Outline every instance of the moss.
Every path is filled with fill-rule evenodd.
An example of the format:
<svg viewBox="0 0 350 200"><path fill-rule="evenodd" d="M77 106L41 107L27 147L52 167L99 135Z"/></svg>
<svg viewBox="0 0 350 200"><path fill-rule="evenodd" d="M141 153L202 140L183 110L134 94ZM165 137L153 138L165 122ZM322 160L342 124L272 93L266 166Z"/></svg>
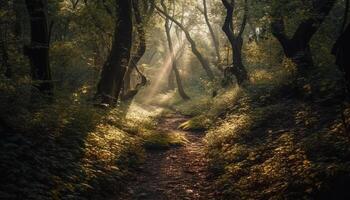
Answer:
<svg viewBox="0 0 350 200"><path fill-rule="evenodd" d="M14 109L23 110L22 115L7 117L7 115L1 115L6 121L10 121L8 130L0 129L3 137L0 143L0 156L2 163L0 170L7 173L0 185L0 197L7 197L33 199L64 199L69 198L106 199L109 195L116 196L124 189L126 180L132 169L140 165L144 158L144 150L142 146L141 133L154 128L155 113L146 112L133 105L131 111L137 114L129 113L127 123L118 109L98 109L84 104L76 103L59 98L57 102L47 105L43 103L31 111L20 103L14 107L1 105L3 113L11 113Z"/></svg>
<svg viewBox="0 0 350 200"><path fill-rule="evenodd" d="M339 127L341 123L336 106L324 107L320 104L314 104L298 99L284 99L276 90L280 85L270 85L266 87L258 85L259 90L257 92L253 85L246 89L237 102L236 106L229 110L223 119L217 120L207 133L206 139L207 143L207 153L211 170L217 175L216 184L221 190L224 199L234 196L240 199L331 199L338 195L344 199L350 194L342 185L350 181L350 176L343 176L350 171L350 165L346 161L349 157L349 142ZM260 98L262 93L269 98Z"/></svg>
<svg viewBox="0 0 350 200"><path fill-rule="evenodd" d="M187 143L188 141L183 133L179 132L162 133L153 131L147 133L142 136L143 140L143 144L146 149L153 150L161 150L168 149L171 147L177 146L181 146Z"/></svg>
<svg viewBox="0 0 350 200"><path fill-rule="evenodd" d="M205 115L202 115L194 117L187 121L181 124L180 124L178 128L187 131L200 131L207 130L212 124L212 120L206 116Z"/></svg>

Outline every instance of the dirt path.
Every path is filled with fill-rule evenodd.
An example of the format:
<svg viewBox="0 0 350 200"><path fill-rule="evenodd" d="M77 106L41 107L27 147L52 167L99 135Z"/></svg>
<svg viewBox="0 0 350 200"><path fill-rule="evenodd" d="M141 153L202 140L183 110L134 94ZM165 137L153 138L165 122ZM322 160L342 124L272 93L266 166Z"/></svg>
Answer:
<svg viewBox="0 0 350 200"><path fill-rule="evenodd" d="M208 178L209 173L207 173L205 156L203 151L204 145L202 141L203 133L189 132L184 132L189 142L185 146L179 147L174 147L168 150L149 151L145 162L136 176L136 177L128 186L128 194L123 195L122 199L164 200L201 199L205 200L214 199L211 188L211 184ZM171 134L172 131L177 130L178 125L187 120L186 118L180 115L169 115L164 117L159 124L158 129L167 132L164 134Z"/></svg>

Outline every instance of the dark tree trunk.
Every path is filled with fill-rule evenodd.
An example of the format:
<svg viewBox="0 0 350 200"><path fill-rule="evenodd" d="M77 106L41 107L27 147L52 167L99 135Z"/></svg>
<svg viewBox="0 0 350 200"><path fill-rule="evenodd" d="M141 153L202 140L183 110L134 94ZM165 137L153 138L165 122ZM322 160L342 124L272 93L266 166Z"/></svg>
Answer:
<svg viewBox="0 0 350 200"><path fill-rule="evenodd" d="M131 91L131 77L133 70L134 72L134 67L131 67L129 66L125 73L123 83L122 94L120 95L125 95L130 89Z"/></svg>
<svg viewBox="0 0 350 200"><path fill-rule="evenodd" d="M211 81L215 79L215 77L209 65L209 63L202 55L198 49L195 42L192 38L189 32L182 24L167 13L163 11L163 10L156 6L155 7L156 9L167 18L177 25L185 34L186 37L191 46L191 49L193 53L199 61L200 62L208 77Z"/></svg>
<svg viewBox="0 0 350 200"><path fill-rule="evenodd" d="M143 17L139 8L139 1L137 0L132 0L136 25L138 39L138 43L136 47L136 51L134 55L132 55L128 68L125 74L124 81L122 99L124 101L131 101L137 94L140 88L146 85L147 81L146 77L139 71L137 67L137 63L140 61L144 54L145 54L147 45L146 44L146 34L144 26L145 26L143 19L143 18L147 20L148 22L149 18L151 14L152 16L153 8L151 7L142 11L147 14ZM136 70L141 79L141 82L137 84L135 88L131 89L130 85L132 72Z"/></svg>
<svg viewBox="0 0 350 200"><path fill-rule="evenodd" d="M7 46L5 41L1 39L0 43L1 61L1 68L4 69L5 69L4 74L7 78L11 78L12 76L12 69L9 63L8 62L8 57Z"/></svg>
<svg viewBox="0 0 350 200"><path fill-rule="evenodd" d="M178 89L180 95L183 100L189 100L190 98L185 92L183 86L180 74L178 69L176 65L173 64L173 69L175 76L176 81Z"/></svg>
<svg viewBox="0 0 350 200"><path fill-rule="evenodd" d="M211 36L212 38L215 49L215 51L217 58L216 64L218 65L218 69L221 71L223 71L222 64L222 60L220 52L220 46L219 41L216 36L212 27L210 23L208 15L207 6L206 0L203 0L203 14Z"/></svg>
<svg viewBox="0 0 350 200"><path fill-rule="evenodd" d="M188 95L185 92L183 87L182 82L179 71L177 67L177 61L176 59L172 41L171 33L170 32L171 28L169 22L170 22L168 18L166 18L165 21L165 29L168 43L169 49L171 55L171 59L172 69L174 73L178 89L179 94L183 100L188 100L190 99ZM161 1L161 2L164 12L168 12L165 3L164 5L164 0ZM171 74L170 72L169 80L172 79Z"/></svg>
<svg viewBox="0 0 350 200"><path fill-rule="evenodd" d="M336 0L317 0L313 2L313 9L312 7L313 16L302 21L299 25L294 34L292 38L288 38L285 32L284 20L281 11L282 9L275 10L274 13L273 20L271 25L272 33L278 40L282 46L284 52L286 57L291 59L296 66L299 75L304 76L307 72L309 68L313 67L313 62L312 55L310 49L309 43L312 37L317 31L324 20L329 13L333 6Z"/></svg>
<svg viewBox="0 0 350 200"><path fill-rule="evenodd" d="M222 29L226 35L231 45L232 50L233 62L233 66L228 68L227 70L234 75L235 75L238 84L240 85L245 82L248 78L248 74L243 64L242 59L242 53L243 39L242 35L244 31L246 25L247 19L247 1L245 0L245 8L243 20L238 35L236 36L233 31L233 21L232 23L234 8L234 0L230 3L226 0L222 0L223 3L226 9L226 16L224 24L222 28Z"/></svg>
<svg viewBox="0 0 350 200"><path fill-rule="evenodd" d="M119 95L121 90L125 72L130 60L130 56L132 41L132 0L122 0L124 1L115 0L116 8L116 18L114 36L112 47L111 51L104 65L101 73L101 77L97 87L97 92L96 97L101 98L102 103L110 104L114 101L117 101Z"/></svg>
<svg viewBox="0 0 350 200"><path fill-rule="evenodd" d="M169 73L168 78L168 88L169 90L173 90L175 87L174 75L174 71L172 69Z"/></svg>
<svg viewBox="0 0 350 200"><path fill-rule="evenodd" d="M20 43L21 42L23 41L22 25L24 20L24 15L23 17L25 7L24 2L23 0L14 0L13 4L13 8L15 13L15 20L14 31L17 41L18 39Z"/></svg>
<svg viewBox="0 0 350 200"><path fill-rule="evenodd" d="M132 55L130 61L128 68L125 74L124 81L123 90L124 88L124 93L128 93L126 92L131 89L130 88L131 75L135 68L134 66L138 63L146 51L146 36L143 23L142 18L140 11L138 7L138 0L132 0L133 3L134 13L136 24L137 35L138 39L138 43L136 46L136 50L135 54Z"/></svg>
<svg viewBox="0 0 350 200"><path fill-rule="evenodd" d="M349 97L350 93L350 69L349 65L350 61L350 25L348 25L344 32L343 32L337 40L332 50L332 54L336 56L336 63L344 74L344 78L347 89L347 94Z"/></svg>
<svg viewBox="0 0 350 200"><path fill-rule="evenodd" d="M46 0L25 0L28 12L30 17L31 33L31 43L29 46L25 46L24 52L29 58L31 64L31 68L32 78L37 89L44 94L51 95L53 94L53 85L51 76L51 72L49 62L49 38L50 38L48 25L47 8L47 4Z"/></svg>
<svg viewBox="0 0 350 200"><path fill-rule="evenodd" d="M6 20L7 16L2 16L4 17L0 19L0 52L1 58L0 56L1 65L1 69L5 70L4 71L4 75L8 78L11 78L12 76L12 70L10 65L8 61L9 57L8 56L8 48L7 43L9 24L8 20L7 19ZM2 11L8 9L8 1L1 1L0 4L0 11Z"/></svg>

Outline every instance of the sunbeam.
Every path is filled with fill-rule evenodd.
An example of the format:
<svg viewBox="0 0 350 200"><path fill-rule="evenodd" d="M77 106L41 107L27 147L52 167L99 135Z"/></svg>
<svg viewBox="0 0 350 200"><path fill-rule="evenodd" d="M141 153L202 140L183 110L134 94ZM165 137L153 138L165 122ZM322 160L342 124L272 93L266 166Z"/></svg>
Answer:
<svg viewBox="0 0 350 200"><path fill-rule="evenodd" d="M0 199L121 199L125 200L142 199L176 200L181 199L285 199L350 200L350 83L350 45L349 0L316 0L262 1L240 0L101 0L0 0Z"/></svg>
<svg viewBox="0 0 350 200"><path fill-rule="evenodd" d="M144 102L147 104L151 102L152 100L151 96L152 97L157 94L162 86L164 79L168 77L171 72L172 68L172 56L169 52L165 60L164 59L163 65L157 75L156 78L151 84L150 88L148 88L148 94L144 96ZM183 50L183 47L185 44L184 40L180 41L182 42L177 42L174 47L174 54L175 56Z"/></svg>

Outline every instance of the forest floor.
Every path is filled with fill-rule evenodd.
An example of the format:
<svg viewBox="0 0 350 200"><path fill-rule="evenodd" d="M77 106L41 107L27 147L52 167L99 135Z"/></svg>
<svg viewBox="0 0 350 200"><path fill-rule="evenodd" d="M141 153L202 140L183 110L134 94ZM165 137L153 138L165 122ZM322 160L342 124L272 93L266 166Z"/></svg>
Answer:
<svg viewBox="0 0 350 200"><path fill-rule="evenodd" d="M140 166L132 181L128 184L126 193L122 195L120 199L213 199L214 194L211 187L210 174L207 168L207 161L205 157L203 138L205 135L203 132L179 131L178 126L189 119L179 114L168 114L160 120L156 130L164 134L170 134L179 133L184 134L187 140L184 145L171 146L170 148L148 150L146 156L144 164Z"/></svg>

